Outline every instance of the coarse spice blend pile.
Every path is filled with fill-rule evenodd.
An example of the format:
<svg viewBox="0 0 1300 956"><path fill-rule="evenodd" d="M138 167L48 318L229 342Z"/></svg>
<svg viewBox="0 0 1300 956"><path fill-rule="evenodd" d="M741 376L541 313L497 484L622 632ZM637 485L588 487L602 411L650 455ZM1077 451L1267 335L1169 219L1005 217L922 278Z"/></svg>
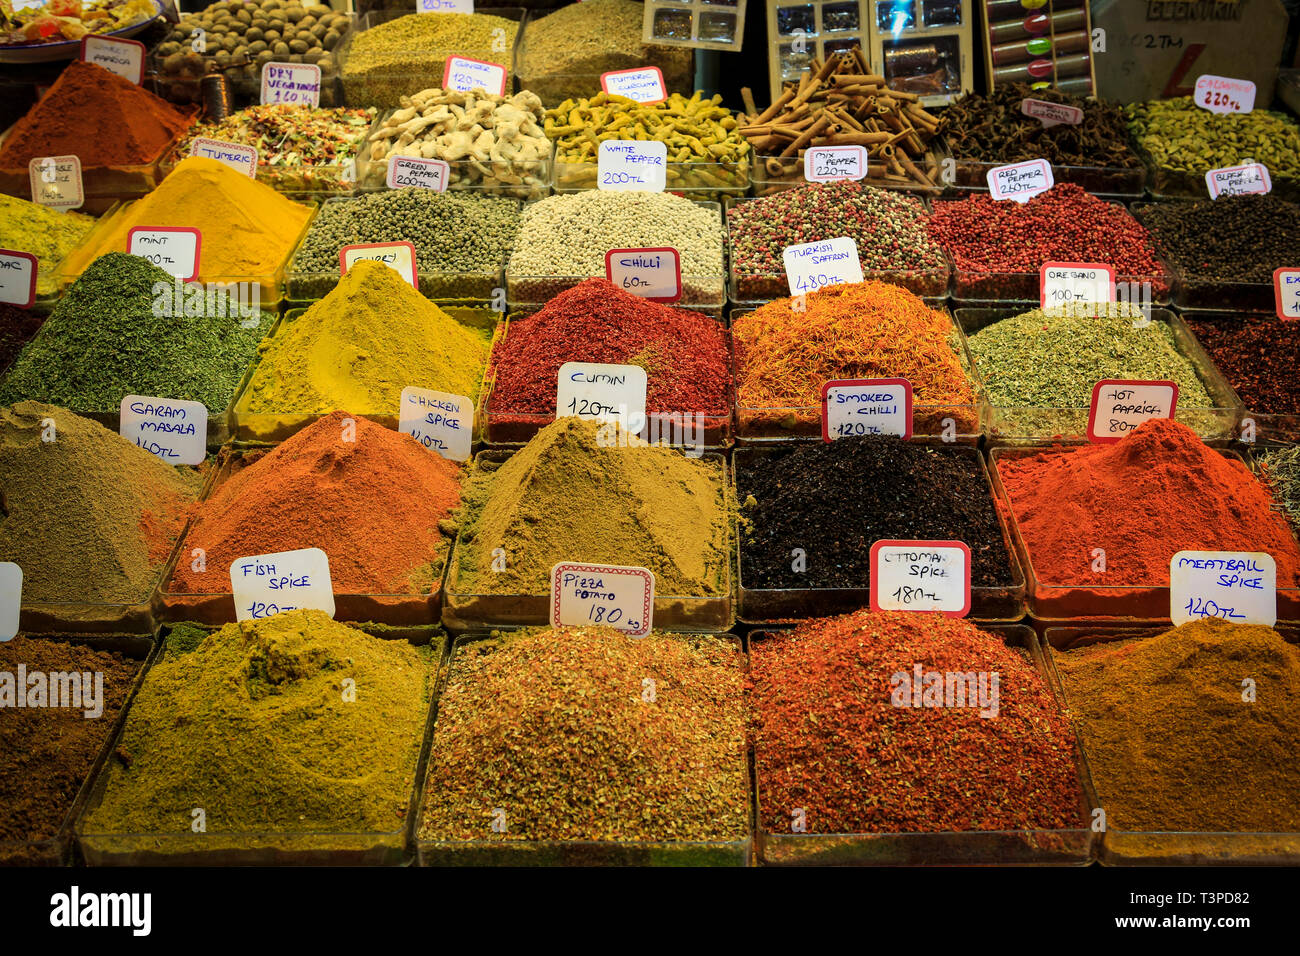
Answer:
<svg viewBox="0 0 1300 956"><path fill-rule="evenodd" d="M731 263L738 294L745 301L764 301L784 295L788 290L782 250L790 245L847 237L855 240L862 270L868 277L877 272L903 273L887 279L922 295L944 295L947 291L948 265L940 246L926 234L927 213L921 199L895 191L865 187L853 181L816 183L730 206L727 210Z"/></svg>
<svg viewBox="0 0 1300 956"><path fill-rule="evenodd" d="M798 810L809 834L888 833L990 830L1061 830L1085 826L1083 803L1075 757L1075 740L1066 716L1027 654L966 621L927 612L862 612L814 620L751 642L748 686L758 791L759 825L772 835L790 834ZM923 678L934 673L987 674L985 702L992 702L992 674L998 675L995 716L966 697L966 706L939 706L924 701L935 692ZM923 689L909 686L920 667Z"/></svg>
<svg viewBox="0 0 1300 956"><path fill-rule="evenodd" d="M317 547L327 553L335 592L368 594L427 593L437 590L450 543L439 526L459 503L459 465L424 449L411 437L340 410L328 415L266 453L251 452L197 510L181 551L185 556L200 547L206 556L202 572L188 560L180 560L166 591L185 593L227 593L231 589L227 568L239 557Z"/></svg>
<svg viewBox="0 0 1300 956"><path fill-rule="evenodd" d="M435 723L420 839L458 841L739 841L749 834L749 793L741 655L733 638L672 636L658 631L635 641L609 628L544 628L463 644L455 652ZM493 829L495 812L504 811L505 832Z"/></svg>
<svg viewBox="0 0 1300 956"><path fill-rule="evenodd" d="M1279 319L1276 315L1260 315L1187 312L1184 317L1190 329L1249 412L1257 414L1284 415L1300 415L1300 321Z"/></svg>
<svg viewBox="0 0 1300 956"><path fill-rule="evenodd" d="M52 296L59 285L54 271L67 255L79 246L96 223L95 218L74 212L54 209L18 198L0 195L0 248L30 253L37 258L36 294L38 298Z"/></svg>
<svg viewBox="0 0 1300 956"><path fill-rule="evenodd" d="M101 802L82 819L80 833L168 833L201 846L211 835L235 833L389 833L400 830L409 805L436 660L431 648L376 637L332 620L321 611L299 609L261 620L229 624L196 643L192 638L169 643L165 656L154 664L132 704L120 743L106 769L108 778ZM207 833L191 837L191 808L205 809ZM344 680L355 681L355 700L344 699Z"/></svg>
<svg viewBox="0 0 1300 956"><path fill-rule="evenodd" d="M1289 444L1284 446L1271 447L1256 453L1256 459L1260 466L1261 477L1272 492L1278 508L1287 518L1295 530L1300 531L1300 445Z"/></svg>
<svg viewBox="0 0 1300 956"><path fill-rule="evenodd" d="M1271 628L1206 618L1185 624L1154 637L1091 644L1052 654L1070 712L1074 715L1089 768L1108 827L1125 831L1159 831L1294 833L1300 830L1300 768L1295 759L1295 741L1300 738L1300 650ZM1244 680L1252 680L1256 695L1249 701L1243 699Z"/></svg>

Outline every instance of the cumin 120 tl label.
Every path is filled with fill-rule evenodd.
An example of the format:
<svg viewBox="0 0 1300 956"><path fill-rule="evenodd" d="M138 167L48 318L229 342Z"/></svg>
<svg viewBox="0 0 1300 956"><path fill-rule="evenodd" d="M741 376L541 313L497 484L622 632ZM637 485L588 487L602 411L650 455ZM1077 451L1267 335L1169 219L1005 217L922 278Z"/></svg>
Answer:
<svg viewBox="0 0 1300 956"><path fill-rule="evenodd" d="M562 562L554 565L551 570L551 595L549 621L552 627L571 626L608 626L624 631L631 637L642 637L649 633L652 626L655 585L653 573L644 567L612 566Z"/></svg>
<svg viewBox="0 0 1300 956"><path fill-rule="evenodd" d="M1037 159L1024 162L996 167L986 172L986 181L992 198L996 200L1011 200L1023 203L1038 194L1051 189L1054 184L1054 177L1051 166L1045 159Z"/></svg>
<svg viewBox="0 0 1300 956"><path fill-rule="evenodd" d="M1174 418L1179 391L1176 383L1167 381L1103 380L1094 385L1087 429L1087 438L1094 443L1114 443L1125 437L1145 421L1155 418Z"/></svg>
<svg viewBox="0 0 1300 956"><path fill-rule="evenodd" d="M446 161L419 157L396 157L389 160L386 181L386 185L390 188L416 187L439 192L446 190L450 180L450 167Z"/></svg>
<svg viewBox="0 0 1300 956"><path fill-rule="evenodd" d="M608 140L600 143L598 151L597 184L599 189L610 191L640 191L663 192L666 186L667 144L656 141L622 140Z"/></svg>
<svg viewBox="0 0 1300 956"><path fill-rule="evenodd" d="M230 573L237 620L260 620L285 611L304 609L322 610L332 618L336 611L327 555L318 547L297 550L240 558L231 563Z"/></svg>
<svg viewBox="0 0 1300 956"><path fill-rule="evenodd" d="M668 98L662 70L656 66L643 67L602 73L600 79L602 90L609 95L618 95L638 102L651 104L662 102Z"/></svg>
<svg viewBox="0 0 1300 956"><path fill-rule="evenodd" d="M1274 271L1273 279L1274 283L1276 313L1279 318L1291 320L1300 319L1300 267L1280 267Z"/></svg>
<svg viewBox="0 0 1300 956"><path fill-rule="evenodd" d="M35 302L37 277L39 261L35 255L21 251L0 249L0 303L15 305L21 308L28 308Z"/></svg>
<svg viewBox="0 0 1300 956"><path fill-rule="evenodd" d="M342 275L347 275L355 262L367 259L382 262L399 273L402 278L418 290L418 280L416 270L416 254L414 245L408 241L399 242L357 244L345 246L340 249L340 266Z"/></svg>
<svg viewBox="0 0 1300 956"><path fill-rule="evenodd" d="M252 178L256 178L259 159L259 153L256 147L203 137L196 137L191 145L190 156L200 156L216 160Z"/></svg>
<svg viewBox="0 0 1300 956"><path fill-rule="evenodd" d="M1256 93L1256 86L1252 81L1205 74L1198 77L1195 85L1194 100L1197 106L1210 112L1219 114L1236 113L1249 113L1253 110Z"/></svg>
<svg viewBox="0 0 1300 956"><path fill-rule="evenodd" d="M831 441L848 437L871 435L893 435L910 439L912 432L912 389L909 381L901 378L881 378L877 379L840 380L827 381L822 387L822 407L823 441Z"/></svg>
<svg viewBox="0 0 1300 956"><path fill-rule="evenodd" d="M468 92L481 88L489 94L504 95L507 77L506 67L498 64L462 56L451 56L446 59L443 83L443 89Z"/></svg>
<svg viewBox="0 0 1300 956"><path fill-rule="evenodd" d="M0 562L0 641L7 641L15 637L19 629L23 575L20 565L12 562Z"/></svg>
<svg viewBox="0 0 1300 956"><path fill-rule="evenodd" d="M424 447L450 460L465 461L470 457L473 431L474 411L473 404L468 397L408 385L400 394L399 431L412 436Z"/></svg>
<svg viewBox="0 0 1300 956"><path fill-rule="evenodd" d="M1205 175L1207 189L1212 199L1216 199L1222 196L1265 194L1271 192L1271 177L1266 166L1258 163L1251 163L1230 167L1209 170Z"/></svg>
<svg viewBox="0 0 1300 956"><path fill-rule="evenodd" d="M1253 552L1180 551L1173 556L1170 565L1170 618L1175 625L1206 617L1214 617L1237 623L1273 626L1277 620L1276 597L1276 561L1267 553Z"/></svg>
<svg viewBox="0 0 1300 956"><path fill-rule="evenodd" d="M171 465L200 465L206 457L208 411L203 402L129 395L121 399L119 430L121 436Z"/></svg>
<svg viewBox="0 0 1300 956"><path fill-rule="evenodd" d="M971 557L969 547L961 541L901 540L881 540L873 544L870 553L870 605L873 610L936 611L952 617L963 617L970 612L970 579Z"/></svg>
<svg viewBox="0 0 1300 956"><path fill-rule="evenodd" d="M805 151L804 162L804 178L810 182L826 182L846 180L859 181L867 176L868 168L868 154L863 146L826 146L810 147Z"/></svg>
<svg viewBox="0 0 1300 956"><path fill-rule="evenodd" d="M319 64L267 62L263 67L261 82L261 104L283 103L298 106L319 107L322 73Z"/></svg>
<svg viewBox="0 0 1300 956"><path fill-rule="evenodd" d="M146 50L145 45L139 41L98 35L89 35L82 38L80 58L86 62L93 63L128 80L136 85L142 85Z"/></svg>
<svg viewBox="0 0 1300 956"><path fill-rule="evenodd" d="M660 248L622 249L608 250L606 254L607 279L616 286L636 295L659 302L673 302L681 297L681 280L680 257L677 249L665 247Z"/></svg>
<svg viewBox="0 0 1300 956"><path fill-rule="evenodd" d="M850 237L839 237L826 240L787 246L783 251L783 259L791 295L803 295L826 286L862 282L864 278L855 240Z"/></svg>
<svg viewBox="0 0 1300 956"><path fill-rule="evenodd" d="M145 226L130 228L128 235L128 250L130 254L142 257L169 274L186 282L197 279L201 254L201 234L198 229L190 227L160 227Z"/></svg>
<svg viewBox="0 0 1300 956"><path fill-rule="evenodd" d="M639 433L644 428L647 384L646 369L636 365L568 362L560 366L557 384L557 417L575 416L584 419L606 421L617 421L628 431Z"/></svg>
<svg viewBox="0 0 1300 956"><path fill-rule="evenodd" d="M33 158L29 163L29 181L33 202L56 209L79 209L84 204L84 194L81 165L78 156L74 155Z"/></svg>
<svg viewBox="0 0 1300 956"><path fill-rule="evenodd" d="M1095 263L1047 262L1040 267L1040 307L1045 308L1080 303L1103 303L1116 301L1115 270L1111 265Z"/></svg>

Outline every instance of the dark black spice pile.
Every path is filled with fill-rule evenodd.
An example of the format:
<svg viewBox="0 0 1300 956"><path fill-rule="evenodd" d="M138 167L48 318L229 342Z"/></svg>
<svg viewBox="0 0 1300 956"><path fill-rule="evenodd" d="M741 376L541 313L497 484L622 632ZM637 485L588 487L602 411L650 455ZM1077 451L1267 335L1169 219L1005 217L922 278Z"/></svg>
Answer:
<svg viewBox="0 0 1300 956"><path fill-rule="evenodd" d="M1300 414L1300 322L1280 319L1270 315L1226 316L1186 313L1183 319L1250 412L1269 414Z"/></svg>
<svg viewBox="0 0 1300 956"><path fill-rule="evenodd" d="M0 372L4 372L21 349L36 333L43 322L43 317L8 304L0 303Z"/></svg>
<svg viewBox="0 0 1300 956"><path fill-rule="evenodd" d="M968 544L972 555L972 587L1011 584L1010 561L995 512L992 494L973 449L924 445L890 437L868 436L799 446L775 452L745 453L737 456L737 480L742 515L741 576L746 589L868 587L871 544L882 539L960 540ZM792 553L797 547L807 553L804 572L794 572Z"/></svg>
<svg viewBox="0 0 1300 956"><path fill-rule="evenodd" d="M1146 207L1139 217L1151 232L1158 252L1165 260L1190 278L1271 283L1274 269L1300 263L1300 206L1269 195L1244 195L1204 201L1161 203Z"/></svg>

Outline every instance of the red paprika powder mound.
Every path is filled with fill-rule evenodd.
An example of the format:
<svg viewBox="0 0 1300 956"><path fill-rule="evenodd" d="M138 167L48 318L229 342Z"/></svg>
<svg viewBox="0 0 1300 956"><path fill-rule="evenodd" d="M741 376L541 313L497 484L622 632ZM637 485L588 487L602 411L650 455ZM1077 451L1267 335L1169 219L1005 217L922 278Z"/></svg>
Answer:
<svg viewBox="0 0 1300 956"><path fill-rule="evenodd" d="M1190 428L1166 418L1147 421L1120 442L1057 450L1020 458L1000 458L997 468L1039 581L1055 584L1168 587L1170 558L1180 550L1263 551L1276 559L1278 588L1300 587L1300 550L1283 517L1275 512L1270 493L1241 461L1228 458L1205 445ZM1094 571L1094 549L1105 550L1105 571Z"/></svg>
<svg viewBox="0 0 1300 956"><path fill-rule="evenodd" d="M191 124L193 117L126 79L94 64L74 59L42 98L15 126L0 150L0 168L26 168L31 158L62 155L78 155L83 168L149 164Z"/></svg>
<svg viewBox="0 0 1300 956"><path fill-rule="evenodd" d="M167 589L176 594L226 593L231 589L227 569L236 558L319 546L327 554L335 592L363 594L424 594L437 590L450 541L439 531L439 524L460 501L459 465L421 447L412 437L336 410L266 454L252 455L199 506L182 548L182 558ZM204 550L206 571L196 571L189 557L196 547Z"/></svg>

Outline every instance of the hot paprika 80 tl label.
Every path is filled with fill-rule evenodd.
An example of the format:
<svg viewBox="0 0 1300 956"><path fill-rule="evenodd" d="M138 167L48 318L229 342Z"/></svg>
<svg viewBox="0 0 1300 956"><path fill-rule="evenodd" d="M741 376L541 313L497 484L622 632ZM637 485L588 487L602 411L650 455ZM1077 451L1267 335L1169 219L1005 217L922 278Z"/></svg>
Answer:
<svg viewBox="0 0 1300 956"><path fill-rule="evenodd" d="M1168 381L1103 380L1094 385L1087 429L1087 438L1094 443L1114 443L1124 438L1144 422L1153 418L1174 418L1179 391L1176 383Z"/></svg>

